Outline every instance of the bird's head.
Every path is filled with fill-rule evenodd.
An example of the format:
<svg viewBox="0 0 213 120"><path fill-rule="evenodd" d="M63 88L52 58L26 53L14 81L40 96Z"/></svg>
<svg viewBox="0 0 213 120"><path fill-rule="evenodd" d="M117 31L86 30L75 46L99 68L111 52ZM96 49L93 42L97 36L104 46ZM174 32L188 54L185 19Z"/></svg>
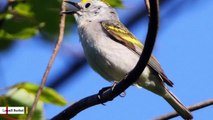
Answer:
<svg viewBox="0 0 213 120"><path fill-rule="evenodd" d="M68 4L67 7L68 11L62 12L65 14L73 14L76 20L79 24L83 22L100 22L106 20L118 20L117 14L115 10L108 4L102 0L82 0L81 2L77 3L69 1L64 1Z"/></svg>

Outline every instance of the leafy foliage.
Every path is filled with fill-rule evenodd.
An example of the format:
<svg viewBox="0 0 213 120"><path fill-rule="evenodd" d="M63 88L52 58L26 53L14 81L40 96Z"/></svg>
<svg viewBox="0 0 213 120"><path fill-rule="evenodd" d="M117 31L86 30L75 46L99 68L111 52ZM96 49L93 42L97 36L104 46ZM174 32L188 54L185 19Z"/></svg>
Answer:
<svg viewBox="0 0 213 120"><path fill-rule="evenodd" d="M13 1L9 3L5 6L5 10L2 11L4 12L0 12L0 50L2 50L8 48L14 41L15 40L21 40L33 37L34 36L39 33L47 40L52 40L58 33L59 27L60 11L60 7L61 1L59 0L26 0L28 1L22 0L16 0L18 1ZM114 7L123 7L121 0L104 0L108 3ZM69 17L66 23L70 25L74 23L74 21L73 17Z"/></svg>
<svg viewBox="0 0 213 120"><path fill-rule="evenodd" d="M60 8L60 1L56 0L44 0L46 1L38 0L29 0L24 2L18 1L14 1L7 4L4 11L0 13L0 50L3 50L9 47L14 41L15 40L21 40L33 37L34 36L40 32L43 37L47 40L51 40L57 35L59 28ZM70 20L66 22L70 24L74 21Z"/></svg>
<svg viewBox="0 0 213 120"><path fill-rule="evenodd" d="M8 106L15 107L13 106L21 107L25 107L25 110L28 106L28 110L30 110L32 106L35 96L31 94L29 94L26 90L22 89L13 89L15 88L11 89L7 92L8 93L0 97L0 102L1 106ZM44 110L43 112L43 102L41 101L39 101L35 109L35 114L34 112L33 120L42 120L44 119L43 114ZM19 114L13 115L14 114L10 114L8 115L7 116L7 117L12 118L21 119L25 119L27 116L27 114ZM0 119L2 119L4 120L4 116L0 116ZM26 109L25 112L26 113Z"/></svg>
<svg viewBox="0 0 213 120"><path fill-rule="evenodd" d="M34 84L30 83L21 83L11 87L9 91L4 95L0 97L0 105L3 106L21 106L28 107L28 109L31 109L36 93L38 89L38 86ZM33 117L34 120L40 120L44 119L43 116L43 103L49 103L61 106L66 105L67 101L56 92L53 89L45 87L40 97L40 99L36 108L35 113ZM26 118L26 114L22 115L10 115L10 117L17 118L21 119ZM0 119L3 119L3 117L0 117Z"/></svg>
<svg viewBox="0 0 213 120"><path fill-rule="evenodd" d="M65 99L57 93L57 92L50 88L44 87L44 88L40 97L40 99L42 102L49 103L61 106L67 105L65 104L67 103ZM37 85L30 83L20 83L16 85L11 88L22 89L23 89L30 94L34 95L35 96L37 92L39 87Z"/></svg>

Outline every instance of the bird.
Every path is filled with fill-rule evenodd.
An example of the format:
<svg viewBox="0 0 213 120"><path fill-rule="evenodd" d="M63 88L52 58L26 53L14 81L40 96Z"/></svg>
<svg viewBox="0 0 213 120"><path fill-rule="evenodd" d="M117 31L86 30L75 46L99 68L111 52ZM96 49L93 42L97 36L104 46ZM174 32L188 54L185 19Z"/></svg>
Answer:
<svg viewBox="0 0 213 120"><path fill-rule="evenodd" d="M122 80L126 75L129 72L133 69L137 62L143 50L144 46L121 22L117 13L115 9L111 7L108 3L103 0L83 0L77 3L70 1L64 1L68 4L75 7L70 10L63 11L64 14L69 14L73 15L77 23L78 31L81 43L83 47L84 53L88 63L95 71L108 81L113 82L118 82ZM134 85L140 88L144 88L149 91L158 95L165 99L177 112L183 119L192 119L193 117L191 113L180 101L173 93L169 91L167 86L173 87L173 82L167 77L159 63L155 57L152 54L147 65L142 73L138 79L133 85Z"/></svg>

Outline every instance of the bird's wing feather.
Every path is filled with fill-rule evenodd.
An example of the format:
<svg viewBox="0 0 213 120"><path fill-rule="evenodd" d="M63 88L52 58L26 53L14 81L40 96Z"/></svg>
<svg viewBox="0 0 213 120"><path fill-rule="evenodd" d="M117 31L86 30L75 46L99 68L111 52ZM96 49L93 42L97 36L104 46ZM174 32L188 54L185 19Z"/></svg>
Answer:
<svg viewBox="0 0 213 120"><path fill-rule="evenodd" d="M102 21L101 24L102 26L110 37L113 38L114 41L118 42L123 45L125 46L136 53L136 54L140 55L142 51L143 47L142 43L138 40L136 38L132 33L128 31L128 30L122 23L115 21ZM170 86L173 86L173 82L168 79L166 75L165 75L163 70L158 62L154 57L155 56L151 56L149 61L148 64L154 71L158 73L159 77L167 84Z"/></svg>

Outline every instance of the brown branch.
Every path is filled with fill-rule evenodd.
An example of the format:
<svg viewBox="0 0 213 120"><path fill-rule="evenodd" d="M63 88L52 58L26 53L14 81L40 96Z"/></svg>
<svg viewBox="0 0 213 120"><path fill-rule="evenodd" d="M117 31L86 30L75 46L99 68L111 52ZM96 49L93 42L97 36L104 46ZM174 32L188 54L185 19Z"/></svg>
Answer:
<svg viewBox="0 0 213 120"><path fill-rule="evenodd" d="M209 99L209 100L196 104L189 107L187 108L191 111L193 111L204 108L205 107L209 107L207 106L213 105L213 99ZM165 115L163 115L154 119L155 120L165 120L173 118L178 116L180 115L176 112L172 112L170 113L169 113Z"/></svg>
<svg viewBox="0 0 213 120"><path fill-rule="evenodd" d="M49 73L55 59L60 47L63 40L64 33L65 21L66 16L65 14L61 15L60 26L59 24L60 28L58 40L55 47L52 55L47 66L46 70L44 74L40 85L38 91L36 95L31 109L29 114L27 118L27 120L31 120L33 115L38 102L40 96L47 80ZM65 5L64 0L62 0L61 10L62 9L64 12L65 10Z"/></svg>
<svg viewBox="0 0 213 120"><path fill-rule="evenodd" d="M156 39L159 21L159 1L157 0L146 0L146 2L151 6L146 8L150 8L149 12L149 24L148 31L147 35L144 49L137 64L133 70L129 73L127 77L114 86L113 91L112 89L108 89L101 94L101 99L100 101L100 96L97 94L87 97L73 104L63 111L51 119L54 120L68 120L72 118L77 114L83 110L84 110L92 106L96 105L110 101L112 101L115 97L119 95L124 91L137 80L146 66L149 59L151 55L154 45Z"/></svg>

